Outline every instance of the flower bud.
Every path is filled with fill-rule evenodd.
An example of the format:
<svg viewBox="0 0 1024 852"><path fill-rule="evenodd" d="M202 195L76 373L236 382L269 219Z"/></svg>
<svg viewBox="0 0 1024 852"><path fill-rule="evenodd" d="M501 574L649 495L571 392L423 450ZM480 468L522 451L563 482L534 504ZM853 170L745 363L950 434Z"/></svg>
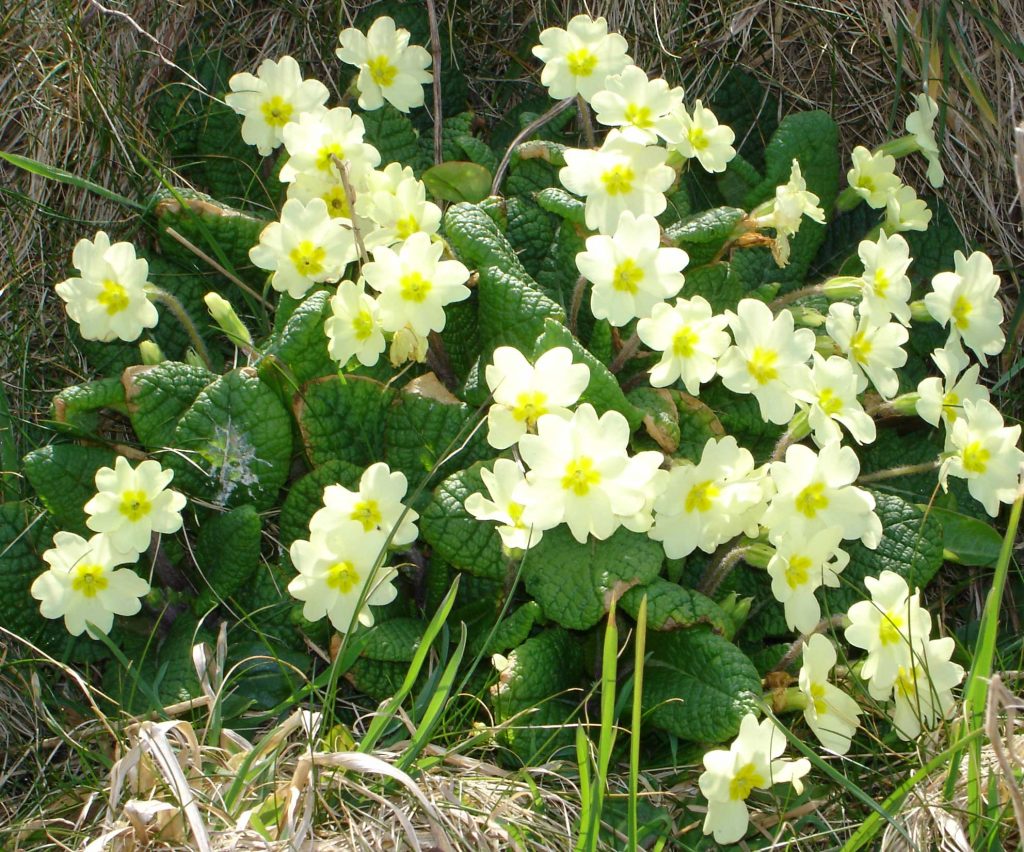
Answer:
<svg viewBox="0 0 1024 852"><path fill-rule="evenodd" d="M142 364L148 366L153 366L161 363L167 360L159 345L153 341L145 340L140 342L139 347Z"/></svg>
<svg viewBox="0 0 1024 852"><path fill-rule="evenodd" d="M238 316L229 302L218 294L214 292L209 292L204 296L204 301L213 319L232 342L239 346L251 346L252 340L250 333Z"/></svg>

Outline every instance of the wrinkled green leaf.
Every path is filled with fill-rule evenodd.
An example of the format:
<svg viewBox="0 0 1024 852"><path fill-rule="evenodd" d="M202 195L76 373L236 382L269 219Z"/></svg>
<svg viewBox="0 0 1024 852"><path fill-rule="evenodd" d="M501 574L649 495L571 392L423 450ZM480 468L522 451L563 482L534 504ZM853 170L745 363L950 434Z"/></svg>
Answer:
<svg viewBox="0 0 1024 852"><path fill-rule="evenodd" d="M450 161L435 165L423 172L421 179L431 194L436 198L448 201L476 203L489 196L492 177L490 171L483 166L472 162L460 161Z"/></svg>
<svg viewBox="0 0 1024 852"><path fill-rule="evenodd" d="M95 473L102 467L113 467L117 455L108 448L69 444L54 444L31 452L25 456L23 463L26 476L42 502L61 529L76 533L86 538L94 534L86 527L84 505L96 494Z"/></svg>
<svg viewBox="0 0 1024 852"><path fill-rule="evenodd" d="M385 418L394 395L392 390L371 379L348 375L327 377L307 384L295 397L294 410L308 460L315 467L337 459L364 466L383 458L383 439Z"/></svg>
<svg viewBox="0 0 1024 852"><path fill-rule="evenodd" d="M202 613L221 602L231 599L250 579L259 566L262 529L260 516L252 505L244 505L226 513L216 515L204 522L200 528L195 549L195 557L198 573L205 582L193 604L195 613Z"/></svg>

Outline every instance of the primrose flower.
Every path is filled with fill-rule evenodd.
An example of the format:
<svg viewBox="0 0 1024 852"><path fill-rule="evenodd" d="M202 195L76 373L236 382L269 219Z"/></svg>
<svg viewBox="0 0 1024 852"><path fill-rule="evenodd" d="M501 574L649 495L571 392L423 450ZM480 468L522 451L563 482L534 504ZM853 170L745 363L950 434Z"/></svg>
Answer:
<svg viewBox="0 0 1024 852"><path fill-rule="evenodd" d="M351 281L344 281L339 284L336 294L330 300L332 314L325 322L325 332L328 339L328 352L331 358L344 365L354 356L365 366L375 365L386 347L377 302Z"/></svg>
<svg viewBox="0 0 1024 852"><path fill-rule="evenodd" d="M537 420L537 434L524 434L519 442L520 453L529 468L524 485L514 493L513 499L525 506L522 523L544 531L565 522L576 540L585 544L589 533L599 540L606 539L628 520L630 529L643 525L640 515L648 504L652 481L660 481L658 468L663 460L660 452L642 452L631 458L627 454L630 430L626 419L616 411L607 411L599 419L591 404L582 404L568 420L554 414L544 414Z"/></svg>
<svg viewBox="0 0 1024 852"><path fill-rule="evenodd" d="M808 447L797 444L787 447L784 461L770 462L770 475L776 490L761 523L769 529L773 542L779 542L788 536L807 539L823 528L838 527L842 530L842 538L848 540L859 538L866 547L873 549L877 547L882 535L881 521L874 511L875 501L869 492L852 485L860 471L859 459L852 448L833 442L825 445L817 454Z"/></svg>
<svg viewBox="0 0 1024 852"><path fill-rule="evenodd" d="M41 602L40 611L44 617L54 619L63 617L66 628L71 635L78 636L86 630L91 638L97 638L96 632L107 634L113 626L113 615L131 616L141 610L140 598L149 592L150 584L129 568L115 570L115 566L134 561L138 555L116 549L108 536L101 534L92 536L88 541L73 533L62 531L54 535L53 548L43 552L43 559L51 566L33 581L30 590L32 597Z"/></svg>
<svg viewBox="0 0 1024 852"><path fill-rule="evenodd" d="M570 406L574 405L589 384L590 370L586 364L574 363L572 353L567 347L555 347L543 353L533 366L516 348L505 346L495 348L492 364L485 367L485 379L494 399L488 413L488 442L497 449L506 449L514 444L529 431L534 430L541 415L551 414L567 419L571 418Z"/></svg>
<svg viewBox="0 0 1024 852"><path fill-rule="evenodd" d="M931 728L941 719L949 716L954 704L952 689L960 683L964 675L963 667L949 660L956 646L952 636L926 641L914 654L911 662L905 666L901 665L894 684L892 718L898 736L905 741L914 741L925 727Z"/></svg>
<svg viewBox="0 0 1024 852"><path fill-rule="evenodd" d="M145 259L137 258L133 244L125 242L111 244L107 233L98 231L93 241L81 238L74 248L72 262L81 275L56 284L55 290L65 303L68 316L78 324L84 339L108 342L116 338L128 342L136 340L145 328L153 328L158 322L158 312L146 295L148 264Z"/></svg>
<svg viewBox="0 0 1024 852"><path fill-rule="evenodd" d="M619 74L608 77L602 90L597 92L591 100L597 121L603 125L619 128L625 138L643 144L655 144L658 138L655 125L674 108L682 106L683 91L680 87L670 88L666 80L659 78L649 80L645 71L634 65L629 65Z"/></svg>
<svg viewBox="0 0 1024 852"><path fill-rule="evenodd" d="M418 334L407 324L395 331L392 338L389 353L389 360L393 367L399 367L406 362L425 363L429 342L427 338Z"/></svg>
<svg viewBox="0 0 1024 852"><path fill-rule="evenodd" d="M910 326L911 312L908 304L911 294L911 282L906 272L912 260L909 253L909 246L904 238L897 234L890 237L882 231L876 241L864 240L859 243L858 254L864 266L864 271L861 277L863 302L878 321L894 316L905 326Z"/></svg>
<svg viewBox="0 0 1024 852"><path fill-rule="evenodd" d="M667 205L664 193L675 179L675 171L664 163L668 154L664 148L632 142L612 130L599 150L567 149L564 154L566 166L559 171L559 179L566 189L585 198L585 221L588 228L607 234L614 232L624 211L628 211L637 216L644 214L655 216L661 213Z"/></svg>
<svg viewBox="0 0 1024 852"><path fill-rule="evenodd" d="M114 468L102 467L96 472L95 482L98 493L85 504L84 510L88 516L86 524L93 531L107 534L112 547L124 552L138 554L149 548L152 533L174 533L182 527L181 512L186 503L186 498L178 492L167 488L174 475L173 470L164 470L156 460L144 460L134 469L125 457L117 456Z"/></svg>
<svg viewBox="0 0 1024 852"><path fill-rule="evenodd" d="M532 54L545 63L540 79L553 99L562 99L581 95L587 102L599 91L605 88L605 81L609 76L620 74L632 61L627 53L628 44L620 34L608 32L606 18L591 19L588 15L581 14L572 18L565 29L554 27L543 30L539 37L540 44L532 48Z"/></svg>
<svg viewBox="0 0 1024 852"><path fill-rule="evenodd" d="M347 227L355 226L359 228L362 234L367 234L373 228L373 223L366 220L353 210L345 185L338 173L331 174L316 170L312 171L297 172L292 183L287 185L287 200L295 200L307 204L314 199L319 199L324 202L329 216ZM348 160L348 181L356 200L356 207L363 195L364 187L367 177L372 171L368 166L356 165Z"/></svg>
<svg viewBox="0 0 1024 852"><path fill-rule="evenodd" d="M692 114L681 104L674 105L667 115L656 122L657 133L666 140L669 149L677 152L686 159L696 158L704 170L711 173L723 172L736 153L732 145L735 138L734 132L729 126L720 124L712 111L703 106L702 101L697 99Z"/></svg>
<svg viewBox="0 0 1024 852"><path fill-rule="evenodd" d="M656 219L649 215L636 216L624 210L612 237L600 234L586 238L586 250L576 255L576 264L581 273L594 284L591 296L591 307L595 318L608 320L611 325L621 327L636 317L648 317L655 306L676 295L685 283L681 271L688 263L688 255L682 249L661 246L661 229Z"/></svg>
<svg viewBox="0 0 1024 852"><path fill-rule="evenodd" d="M255 76L246 72L233 75L228 82L231 91L224 97L225 103L236 113L244 117L241 129L242 138L247 144L255 145L261 156L267 156L284 141L283 129L291 122L297 121L301 114L322 110L330 93L321 82L314 79L303 80L298 63L290 56L284 56L278 62L268 59L262 62Z"/></svg>
<svg viewBox="0 0 1024 852"><path fill-rule="evenodd" d="M799 689L808 700L803 715L813 733L827 750L839 755L845 755L849 750L852 738L859 725L860 707L857 701L829 681L829 676L837 661L836 651L827 637L819 633L813 635L803 646L803 663L798 676Z"/></svg>
<svg viewBox="0 0 1024 852"><path fill-rule="evenodd" d="M407 489L407 478L399 471L392 472L386 463L378 462L366 468L361 477L358 490L354 492L339 484L326 486L323 495L324 507L316 512L310 520L310 531L314 536L319 533L329 534L341 523L352 521L358 522L366 534L378 532L386 538L391 535L390 545L396 547L412 544L418 534L416 524L418 513L403 504Z"/></svg>
<svg viewBox="0 0 1024 852"><path fill-rule="evenodd" d="M734 437L726 436L720 439L711 438L705 443L699 464L677 465L670 470L663 490L654 501L655 520L649 535L653 540L661 541L669 558L683 558L698 548L710 554L723 542L745 531L756 534L758 520L763 511L767 495L763 468L755 471L752 453L738 445Z"/></svg>
<svg viewBox="0 0 1024 852"><path fill-rule="evenodd" d="M463 284L469 279L469 270L458 260L440 260L445 246L439 242L432 242L428 234L418 231L402 243L398 251L386 246L374 248L372 262L364 264L362 271L366 282L380 293L378 300L381 321L385 331L395 332L408 325L414 333L424 338L432 331L442 331L445 324L444 305L467 299L471 292Z"/></svg>
<svg viewBox="0 0 1024 852"><path fill-rule="evenodd" d="M886 210L886 218L882 228L888 233L911 230L920 231L926 230L932 218L932 212L925 201L919 198L911 187L902 184L889 194L885 204Z"/></svg>
<svg viewBox="0 0 1024 852"><path fill-rule="evenodd" d="M385 548L386 535L378 531L366 532L362 522L354 520L343 520L333 523L329 530L313 533L310 540L295 540L290 549L291 560L298 573L288 584L289 593L304 604L303 615L308 621L317 621L327 615L335 630L345 634L352 628L354 619L364 626L373 626L374 618L371 607L388 604L397 596L397 590L392 583L398 573L392 568L378 567L377 563ZM361 607L358 602L365 595Z"/></svg>
<svg viewBox="0 0 1024 852"><path fill-rule="evenodd" d="M877 435L874 421L864 410L857 398L858 388L858 377L849 361L836 355L826 359L814 351L812 370L801 374L801 381L791 389L792 396L798 401L806 404L814 441L820 447L832 441L839 442L843 436L838 424L845 426L855 440L861 444L872 443Z"/></svg>
<svg viewBox="0 0 1024 852"><path fill-rule="evenodd" d="M958 417L965 401L989 401L989 390L979 383L980 365L975 364L968 366L970 362L961 345L959 335L951 334L944 347L933 352L932 356L944 378L930 377L920 381L917 389L919 396L916 406L918 415L933 426L938 426L940 419L946 425L948 442L949 430Z"/></svg>
<svg viewBox="0 0 1024 852"><path fill-rule="evenodd" d="M391 245L406 240L415 233L433 234L438 231L441 219L441 211L439 207L426 199L426 186L412 175L401 179L393 188L365 192L356 199L356 210L375 224L364 239L370 249L379 245Z"/></svg>
<svg viewBox="0 0 1024 852"><path fill-rule="evenodd" d="M939 156L939 151L933 127L935 119L938 114L938 104L926 93L921 93L915 96L917 109L906 117L905 124L907 132L913 136L928 163L927 177L932 187L941 188L944 183L944 175Z"/></svg>
<svg viewBox="0 0 1024 852"><path fill-rule="evenodd" d="M801 633L809 633L818 623L821 616L820 606L814 592L821 586L836 588L840 586L839 575L849 562L849 555L839 547L842 536L842 528L831 526L822 529L809 537L781 536L776 538L776 550L769 562L767 571L772 580L771 588L774 598L784 605L785 619L788 627Z"/></svg>
<svg viewBox="0 0 1024 852"><path fill-rule="evenodd" d="M724 315L713 315L712 306L701 296L697 295L690 299L677 299L673 307L664 302L654 305L650 317L641 319L637 324L637 333L644 344L656 351L662 352L662 359L651 369L650 382L653 387L666 387L678 380L682 380L689 395L697 395L701 384L710 381L716 375L718 358L727 350L731 342L729 335L724 330L728 323L728 317Z"/></svg>
<svg viewBox="0 0 1024 852"><path fill-rule="evenodd" d="M958 417L952 424L947 437L947 450L950 454L944 461L940 469L939 477L945 489L948 475L965 478L971 495L984 506L989 515L996 517L1000 503L1012 503L1017 497L1022 469L1024 469L1024 453L1016 446L1021 436L1021 425L1005 427L999 410L986 400L966 400L962 401L963 417Z"/></svg>
<svg viewBox="0 0 1024 852"><path fill-rule="evenodd" d="M353 234L340 221L329 216L327 205L320 198L314 198L306 204L294 199L287 200L282 209L280 221L269 224L262 232L258 244L250 249L249 257L257 267L274 272L270 283L275 290L288 293L293 298L300 299L317 283L339 279L347 265L358 257Z"/></svg>
<svg viewBox="0 0 1024 852"><path fill-rule="evenodd" d="M885 153L873 153L863 146L856 146L853 150L851 156L853 164L847 175L849 186L867 202L869 206L876 209L885 207L891 194L901 185L901 180L894 174L895 158Z"/></svg>
<svg viewBox="0 0 1024 852"><path fill-rule="evenodd" d="M769 718L758 723L754 714L748 713L741 722L739 734L727 750L713 750L703 756L705 770L697 780L702 794L708 799L708 810L703 826L703 834L713 834L717 844L730 844L739 841L746 833L749 822L746 800L754 789L767 789L777 783L791 783L798 794L803 791L802 779L810 770L810 762L805 758L794 760L781 759L786 743L785 736Z"/></svg>
<svg viewBox="0 0 1024 852"><path fill-rule="evenodd" d="M543 531L526 526L522 520L524 505L514 500L513 495L525 480L524 473L517 463L509 459L499 459L494 462L493 472L485 468L481 469L481 477L491 499L485 498L479 491L469 495L464 502L466 511L478 519L500 522L497 530L504 546L508 550L527 549L539 543L543 535Z"/></svg>
<svg viewBox="0 0 1024 852"><path fill-rule="evenodd" d="M280 181L293 183L299 174L308 173L324 179L333 179L338 177L338 166L335 160L348 165L351 173L375 168L380 163L380 155L376 148L363 141L365 129L362 119L343 106L315 113L304 113L284 127L282 134L289 158L280 171Z"/></svg>
<svg viewBox="0 0 1024 852"><path fill-rule="evenodd" d="M975 353L983 366L987 365L986 355L995 355L1002 351L1006 338L999 327L1004 315L997 297L1000 281L994 273L991 260L984 253L976 251L966 258L961 251L954 251L955 272L940 272L932 278L933 291L925 296L925 304L931 316L942 325L949 323L952 331L961 337L965 345Z"/></svg>
<svg viewBox="0 0 1024 852"><path fill-rule="evenodd" d="M796 402L789 392L791 388L801 383L801 373L807 371L806 363L810 358L815 346L815 334L809 329L795 329L792 314L784 308L776 318L767 304L754 299L744 299L739 302L736 312L725 312L736 343L719 358L718 371L726 388L737 393L752 393L758 401L761 415L767 421L781 425L788 423L795 411Z"/></svg>
<svg viewBox="0 0 1024 852"><path fill-rule="evenodd" d="M822 224L826 221L824 211L818 206L819 200L817 195L807 190L798 160L793 159L790 178L786 184L777 187L775 198L753 211L752 216L757 222L759 227L773 227L776 231L776 238L772 251L778 265L783 266L788 263L790 252L789 240L798 233L803 217L807 217Z"/></svg>
<svg viewBox="0 0 1024 852"><path fill-rule="evenodd" d="M874 314L862 311L860 318L856 318L853 306L845 303L835 303L830 306L825 328L839 348L847 357L858 379L857 391L862 392L867 388L868 378L883 398L890 399L898 393L899 380L895 370L905 365L908 353L900 347L909 340L909 333L903 325L883 320L879 322Z"/></svg>
<svg viewBox="0 0 1024 852"><path fill-rule="evenodd" d="M366 110L376 110L382 106L385 100L401 112L408 113L411 108L422 106L424 102L423 85L432 82L432 73L426 69L431 65L431 56L423 46L409 44L410 34L408 30L396 27L394 20L386 15L375 20L365 35L359 29L347 28L339 34L340 47L336 51L337 58L360 69L356 84L359 91L358 105Z"/></svg>
<svg viewBox="0 0 1024 852"><path fill-rule="evenodd" d="M866 577L864 582L872 599L854 603L846 613L850 623L845 629L844 635L847 642L868 652L861 673L867 682L870 694L878 700L888 700L901 668L907 671L912 664L914 654L924 646L928 639L931 627L931 615L920 605L918 589L912 595L905 579L894 572L884 571L877 577Z"/></svg>

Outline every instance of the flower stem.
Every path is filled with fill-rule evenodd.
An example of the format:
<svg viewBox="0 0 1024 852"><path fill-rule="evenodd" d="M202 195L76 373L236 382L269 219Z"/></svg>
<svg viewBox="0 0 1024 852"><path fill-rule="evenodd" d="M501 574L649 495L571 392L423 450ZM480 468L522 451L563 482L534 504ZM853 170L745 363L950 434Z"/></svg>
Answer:
<svg viewBox="0 0 1024 852"><path fill-rule="evenodd" d="M570 308L568 329L575 335L577 333L578 317L579 311L581 307L584 293L588 282L584 276L580 276L574 286Z"/></svg>
<svg viewBox="0 0 1024 852"><path fill-rule="evenodd" d="M940 463L939 458L931 461L918 464L899 466L880 470L860 476L855 483L861 485L909 475L928 472L938 467Z"/></svg>
<svg viewBox="0 0 1024 852"><path fill-rule="evenodd" d="M775 299L769 303L769 307L774 312L805 297L822 294L824 293L823 284L815 284L796 289Z"/></svg>
<svg viewBox="0 0 1024 852"><path fill-rule="evenodd" d="M495 172L491 187L491 195L497 195L499 191L512 156L519 144L530 137L538 129L558 115L575 104L575 98L570 97L558 102L546 112L524 127L513 139L506 150L498 167Z"/></svg>
<svg viewBox="0 0 1024 852"><path fill-rule="evenodd" d="M811 630L795 639L785 654L773 668L770 673L785 671L796 659L802 652L804 645L810 637L818 633L823 633L831 627L843 627L846 621L846 613L840 613L822 620Z"/></svg>
<svg viewBox="0 0 1024 852"><path fill-rule="evenodd" d="M587 147L592 149L597 147L593 126L590 108L588 104L581 94L576 97L579 116Z"/></svg>
<svg viewBox="0 0 1024 852"><path fill-rule="evenodd" d="M713 596L722 583L726 579L733 569L744 557L748 550L748 546L737 546L725 552L720 559L713 561L706 570L697 587L697 591L709 597Z"/></svg>
<svg viewBox="0 0 1024 852"><path fill-rule="evenodd" d="M622 347L616 355L609 367L609 371L614 374L620 371L632 357L636 354L640 347L641 342L638 333L634 332L632 336L622 345Z"/></svg>
<svg viewBox="0 0 1024 852"><path fill-rule="evenodd" d="M209 351L196 326L182 304L177 297L165 290L151 285L146 290L151 299L167 308L178 320L185 329L196 352L209 370L215 372L214 366Z"/></svg>

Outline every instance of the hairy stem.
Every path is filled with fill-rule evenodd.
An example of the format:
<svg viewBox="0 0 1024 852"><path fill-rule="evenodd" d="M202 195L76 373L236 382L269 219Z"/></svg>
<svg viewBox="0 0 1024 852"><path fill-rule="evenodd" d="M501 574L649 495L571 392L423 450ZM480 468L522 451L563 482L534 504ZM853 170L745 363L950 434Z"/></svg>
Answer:
<svg viewBox="0 0 1024 852"><path fill-rule="evenodd" d="M745 556L749 548L745 546L737 546L726 551L721 558L714 561L709 565L697 588L699 592L709 597L713 596L722 583L733 569Z"/></svg>
<svg viewBox="0 0 1024 852"><path fill-rule="evenodd" d="M167 308L183 326L197 354L211 372L215 371L210 353L195 324L177 297L165 290L151 285L146 291L151 299Z"/></svg>
<svg viewBox="0 0 1024 852"><path fill-rule="evenodd" d="M770 672L781 672L786 670L802 652L805 644L810 637L818 633L823 633L831 627L842 627L846 619L846 614L836 614L819 622L813 629L797 638L790 646L785 654Z"/></svg>
<svg viewBox="0 0 1024 852"><path fill-rule="evenodd" d="M558 102L546 112L522 129L513 139L509 145L495 173L491 188L491 195L498 194L512 156L519 144L528 138L541 127L561 113L575 104L575 98L570 97Z"/></svg>
<svg viewBox="0 0 1024 852"><path fill-rule="evenodd" d="M856 484L865 484L910 475L928 472L938 467L940 463L939 458L927 462L911 465L898 466L884 469L860 476L856 481Z"/></svg>
<svg viewBox="0 0 1024 852"><path fill-rule="evenodd" d="M640 347L641 342L638 334L635 331L632 336L624 343L619 351L616 355L609 367L609 371L614 374L622 370L626 363L635 356Z"/></svg>

